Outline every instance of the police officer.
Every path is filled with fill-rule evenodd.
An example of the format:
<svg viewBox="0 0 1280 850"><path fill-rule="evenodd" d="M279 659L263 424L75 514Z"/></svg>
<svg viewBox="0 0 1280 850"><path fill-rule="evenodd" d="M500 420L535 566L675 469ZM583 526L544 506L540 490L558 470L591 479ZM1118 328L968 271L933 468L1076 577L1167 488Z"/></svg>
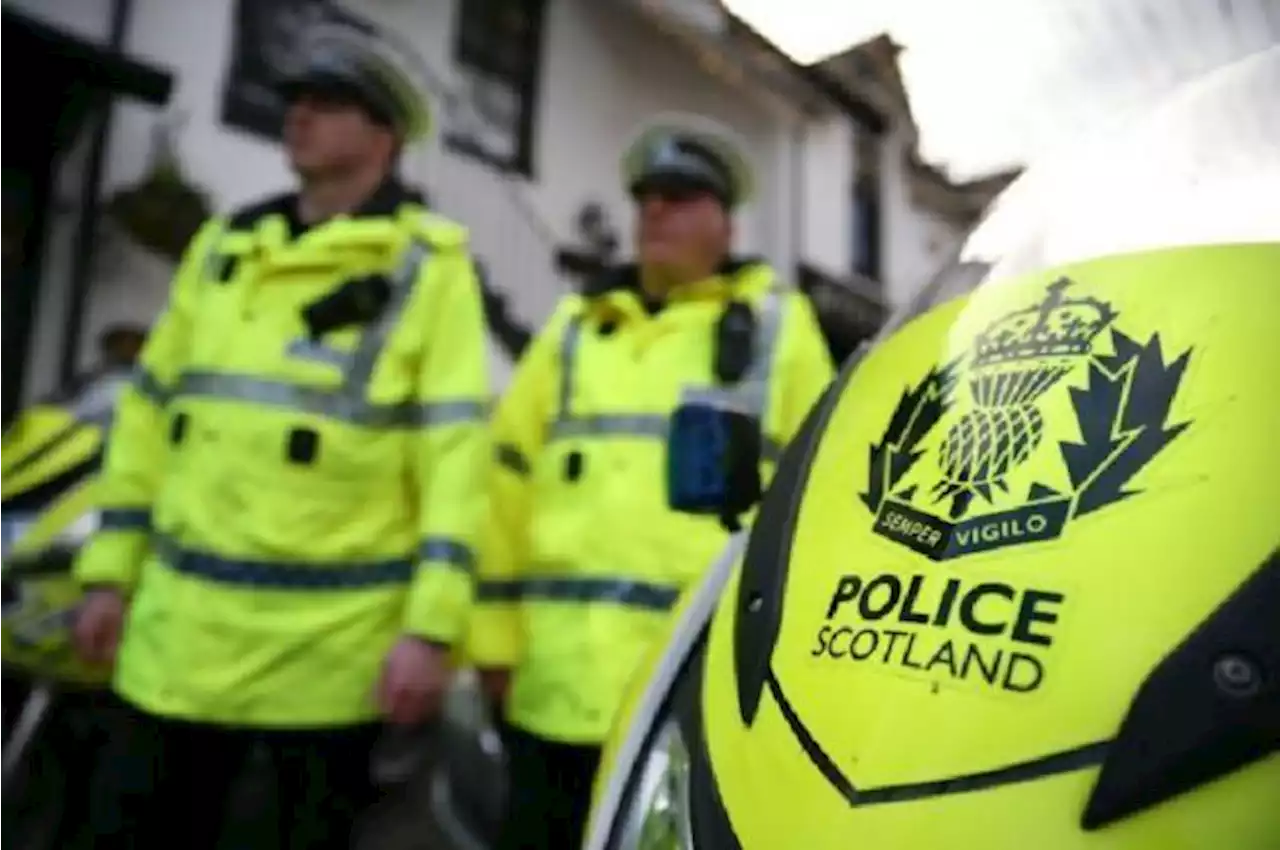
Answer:
<svg viewBox="0 0 1280 850"><path fill-rule="evenodd" d="M566 298L522 360L496 413L493 505L469 650L494 697L505 700L506 742L511 785L508 817L500 847L568 848L580 840L599 749L639 659L663 633L668 611L723 546L736 517L750 510L764 474L832 375L830 359L807 300L782 285L764 262L732 257L733 211L750 198L750 171L728 136L691 122L656 125L641 133L624 158L625 183L635 201L638 264L610 269L580 294Z"/></svg>
<svg viewBox="0 0 1280 850"><path fill-rule="evenodd" d="M249 748L266 746L277 769L285 845L294 848L347 847L356 815L371 798L368 758L380 717L398 724L415 723L435 712L450 676L449 653L470 609L473 532L484 502L486 366L481 302L463 228L426 212L419 196L395 179L394 167L400 145L425 131L426 114L403 73L373 44L337 32L315 40L308 65L285 83L284 146L301 188L209 222L196 237L177 272L170 301L146 345L135 384L121 400L103 471L101 529L76 566L88 594L75 627L78 644L87 657L115 664L114 687L131 712L96 785L91 827L95 847L209 847L217 839L224 801Z"/></svg>

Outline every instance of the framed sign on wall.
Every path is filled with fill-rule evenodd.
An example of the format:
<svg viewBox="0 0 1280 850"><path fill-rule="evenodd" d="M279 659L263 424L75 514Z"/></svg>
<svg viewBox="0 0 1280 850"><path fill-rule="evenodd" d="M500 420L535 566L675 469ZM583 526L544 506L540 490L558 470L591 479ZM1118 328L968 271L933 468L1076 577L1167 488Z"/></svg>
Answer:
<svg viewBox="0 0 1280 850"><path fill-rule="evenodd" d="M338 7L330 0L236 0L229 60L222 90L221 120L227 126L267 140L280 140L285 106L275 89L279 81L293 72L305 61L309 34L321 26L348 26L364 32L374 32L374 26Z"/></svg>
<svg viewBox="0 0 1280 850"><path fill-rule="evenodd" d="M546 0L467 0L459 6L454 37L453 61L455 74L461 85L456 109L445 132L445 143L452 151L477 159L503 171L530 177L534 175L533 139L536 122L535 108L540 83Z"/></svg>

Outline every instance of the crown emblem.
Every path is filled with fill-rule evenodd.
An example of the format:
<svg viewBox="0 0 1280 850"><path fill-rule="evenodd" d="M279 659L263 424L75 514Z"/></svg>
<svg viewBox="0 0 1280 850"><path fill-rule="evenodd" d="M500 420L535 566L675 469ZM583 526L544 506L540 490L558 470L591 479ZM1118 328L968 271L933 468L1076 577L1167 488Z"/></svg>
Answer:
<svg viewBox="0 0 1280 850"><path fill-rule="evenodd" d="M1168 360L1160 332L1152 333L1146 343L1116 327L1127 322L1112 304L1076 291L1074 282L1062 276L1047 286L1037 282L1029 306L990 315L966 350L932 367L918 383L904 390L878 442L872 442L863 501L876 516L874 532L937 561L1058 538L1070 521L1140 493L1133 477L1191 422L1170 421L1170 410L1191 355L1190 347Z"/></svg>
<svg viewBox="0 0 1280 850"><path fill-rule="evenodd" d="M674 139L667 136L652 147L649 157L650 167L659 168L669 167L679 164L682 159L682 154Z"/></svg>
<svg viewBox="0 0 1280 850"><path fill-rule="evenodd" d="M1022 361L1064 357L1073 358L1089 354L1093 339L1115 318L1116 312L1107 304L1092 297L1066 298L1064 292L1074 283L1066 278L1061 278L1049 286L1045 298L1038 304L1009 314L993 322L975 341L973 368L977 370L1002 364L1012 364Z"/></svg>
<svg viewBox="0 0 1280 850"><path fill-rule="evenodd" d="M975 405L951 426L940 450L944 477L935 488L937 498L952 498L951 516L961 517L975 494L989 498L992 487L1005 488L1008 474L1029 460L1041 442L1044 420L1036 402L1090 354L1093 340L1118 314L1109 304L1090 297L1067 298L1065 293L1073 282L1062 277L1049 286L1041 303L996 318L975 340L969 387Z"/></svg>

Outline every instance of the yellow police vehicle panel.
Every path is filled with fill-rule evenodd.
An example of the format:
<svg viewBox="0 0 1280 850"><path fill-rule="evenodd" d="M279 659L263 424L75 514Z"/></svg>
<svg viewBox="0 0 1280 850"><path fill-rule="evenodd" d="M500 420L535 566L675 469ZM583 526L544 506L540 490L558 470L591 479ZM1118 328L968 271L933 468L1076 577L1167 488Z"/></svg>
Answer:
<svg viewBox="0 0 1280 850"><path fill-rule="evenodd" d="M91 519L95 483L92 479L77 486L58 499L27 528L7 556L6 570L22 570L28 563L36 567L29 575L7 578L13 598L6 597L2 637L2 658L6 666L67 684L102 685L108 681L110 671L84 662L75 653L70 638L72 618L81 598L81 589L70 573L70 553L65 554L66 563L55 563L60 553L50 552L48 548L57 536Z"/></svg>
<svg viewBox="0 0 1280 850"><path fill-rule="evenodd" d="M71 622L82 591L71 574L71 560L81 543L96 527L97 460L114 391L110 378L95 382L69 398L38 403L24 410L3 436L2 447L4 516L2 521L5 593L0 653L6 669L68 685L102 686L109 680L110 671L81 661L71 645Z"/></svg>
<svg viewBox="0 0 1280 850"><path fill-rule="evenodd" d="M745 613L735 584L724 595L710 633L702 706L711 771L731 829L750 847L982 848L989 850L1091 848L1259 848L1280 846L1280 758L1265 756L1177 795L1178 806L1155 802L1097 830L1081 829L1100 766L1143 680L1270 557L1278 545L1274 483L1280 480L1280 401L1271 376L1279 360L1280 244L1238 244L1117 254L985 285L910 321L855 368L818 442L794 521L781 621L757 713L744 719L734 633ZM759 802L785 787L787 817Z"/></svg>

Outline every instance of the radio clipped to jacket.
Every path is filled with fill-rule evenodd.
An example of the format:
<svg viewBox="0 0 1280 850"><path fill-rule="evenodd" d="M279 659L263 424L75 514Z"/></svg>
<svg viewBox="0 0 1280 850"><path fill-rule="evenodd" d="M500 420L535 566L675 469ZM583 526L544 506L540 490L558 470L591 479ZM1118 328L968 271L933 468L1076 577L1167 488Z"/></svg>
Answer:
<svg viewBox="0 0 1280 850"><path fill-rule="evenodd" d="M668 440L667 490L669 507L682 513L717 516L729 532L740 530L740 516L750 510L761 498L762 425L758 411L744 400L749 396L735 391L756 359L757 319L749 304L734 300L726 308L718 321L713 369L719 386L706 389L686 391L671 419ZM755 392L767 392L767 388L754 387Z"/></svg>
<svg viewBox="0 0 1280 850"><path fill-rule="evenodd" d="M349 280L302 309L302 316L312 340L317 340L325 334L338 329L355 325L369 324L379 317L391 298L392 283L384 275L372 275Z"/></svg>

